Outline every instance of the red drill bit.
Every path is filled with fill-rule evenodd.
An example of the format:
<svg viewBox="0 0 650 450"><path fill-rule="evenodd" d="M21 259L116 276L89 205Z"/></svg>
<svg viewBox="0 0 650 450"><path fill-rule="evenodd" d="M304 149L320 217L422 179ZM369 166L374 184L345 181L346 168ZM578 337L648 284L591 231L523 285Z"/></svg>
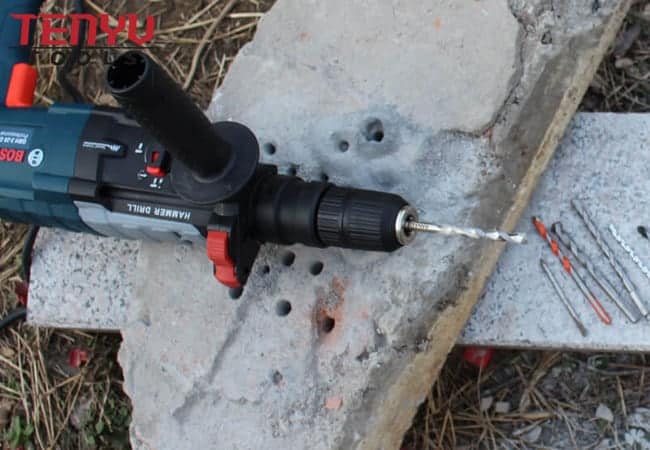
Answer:
<svg viewBox="0 0 650 450"><path fill-rule="evenodd" d="M531 219L539 234L549 243L552 253L559 258L565 270L571 277L574 281L603 323L610 325L612 321L610 316L596 297L587 287L579 275L574 271L569 258L561 252L559 245L549 234L545 226L539 218L535 216Z"/></svg>

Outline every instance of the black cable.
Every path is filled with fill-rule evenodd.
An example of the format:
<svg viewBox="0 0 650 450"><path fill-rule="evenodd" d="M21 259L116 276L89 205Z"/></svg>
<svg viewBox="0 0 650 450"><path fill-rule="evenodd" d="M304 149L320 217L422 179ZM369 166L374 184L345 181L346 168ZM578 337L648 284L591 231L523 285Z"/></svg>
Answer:
<svg viewBox="0 0 650 450"><path fill-rule="evenodd" d="M25 320L27 313L27 308L21 306L16 308L11 311L4 317L0 321L0 330L4 329L15 322L19 320Z"/></svg>
<svg viewBox="0 0 650 450"><path fill-rule="evenodd" d="M85 99L79 90L74 86L72 84L67 77L67 74L71 72L79 59L83 45L86 39L87 27L86 21L80 20L80 28L79 41L77 45L73 47L71 52L66 60L65 64L58 70L57 79L60 85L73 100L77 103L84 103ZM85 10L83 0L75 0L75 4L74 9L77 14L84 14Z"/></svg>
<svg viewBox="0 0 650 450"><path fill-rule="evenodd" d="M21 266L22 278L25 284L29 284L30 275L32 259L32 253L35 241L39 230L39 226L35 225L31 225L29 229L28 233L25 239L22 251L21 260Z"/></svg>

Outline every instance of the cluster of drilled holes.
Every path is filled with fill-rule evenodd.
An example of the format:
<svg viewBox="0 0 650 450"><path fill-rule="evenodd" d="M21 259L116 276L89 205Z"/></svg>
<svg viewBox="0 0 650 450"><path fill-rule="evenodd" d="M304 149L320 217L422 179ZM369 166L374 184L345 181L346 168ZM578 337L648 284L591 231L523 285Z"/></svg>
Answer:
<svg viewBox="0 0 650 450"><path fill-rule="evenodd" d="M286 300L281 300L276 303L275 310L277 315L281 317L283 317L288 316L292 309L292 306L290 302Z"/></svg>

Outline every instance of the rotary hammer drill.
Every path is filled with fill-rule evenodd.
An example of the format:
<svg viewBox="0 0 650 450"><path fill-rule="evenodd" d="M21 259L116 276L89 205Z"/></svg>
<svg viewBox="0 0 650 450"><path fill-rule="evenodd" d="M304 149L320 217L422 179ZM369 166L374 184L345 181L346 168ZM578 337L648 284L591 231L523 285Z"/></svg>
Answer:
<svg viewBox="0 0 650 450"><path fill-rule="evenodd" d="M0 217L7 220L123 238L204 242L217 280L230 288L241 288L246 282L259 249L266 242L287 245L298 243L315 247L333 246L353 249L391 252L411 242L418 230L519 242L519 235L418 223L416 210L396 194L342 187L279 174L276 166L260 163L258 142L247 126L231 121L211 123L186 94L170 77L145 54L132 50L120 56L106 70L106 85L122 109L73 104L39 108L30 108L35 84L35 70L28 65L30 47L18 46L19 30L7 17L12 13L37 13L41 0L2 0L0 10Z"/></svg>

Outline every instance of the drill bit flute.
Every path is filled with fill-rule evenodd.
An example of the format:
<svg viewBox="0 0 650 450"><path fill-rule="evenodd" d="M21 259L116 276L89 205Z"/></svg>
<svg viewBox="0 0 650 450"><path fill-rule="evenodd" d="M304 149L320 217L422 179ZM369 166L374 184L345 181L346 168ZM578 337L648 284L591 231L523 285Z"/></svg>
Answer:
<svg viewBox="0 0 650 450"><path fill-rule="evenodd" d="M649 313L636 291L636 287L629 278L620 264L615 257L613 252L604 239L585 208L579 200L575 199L570 202L574 209L581 218L583 222L608 260L611 266L619 278L643 317L647 317Z"/></svg>

